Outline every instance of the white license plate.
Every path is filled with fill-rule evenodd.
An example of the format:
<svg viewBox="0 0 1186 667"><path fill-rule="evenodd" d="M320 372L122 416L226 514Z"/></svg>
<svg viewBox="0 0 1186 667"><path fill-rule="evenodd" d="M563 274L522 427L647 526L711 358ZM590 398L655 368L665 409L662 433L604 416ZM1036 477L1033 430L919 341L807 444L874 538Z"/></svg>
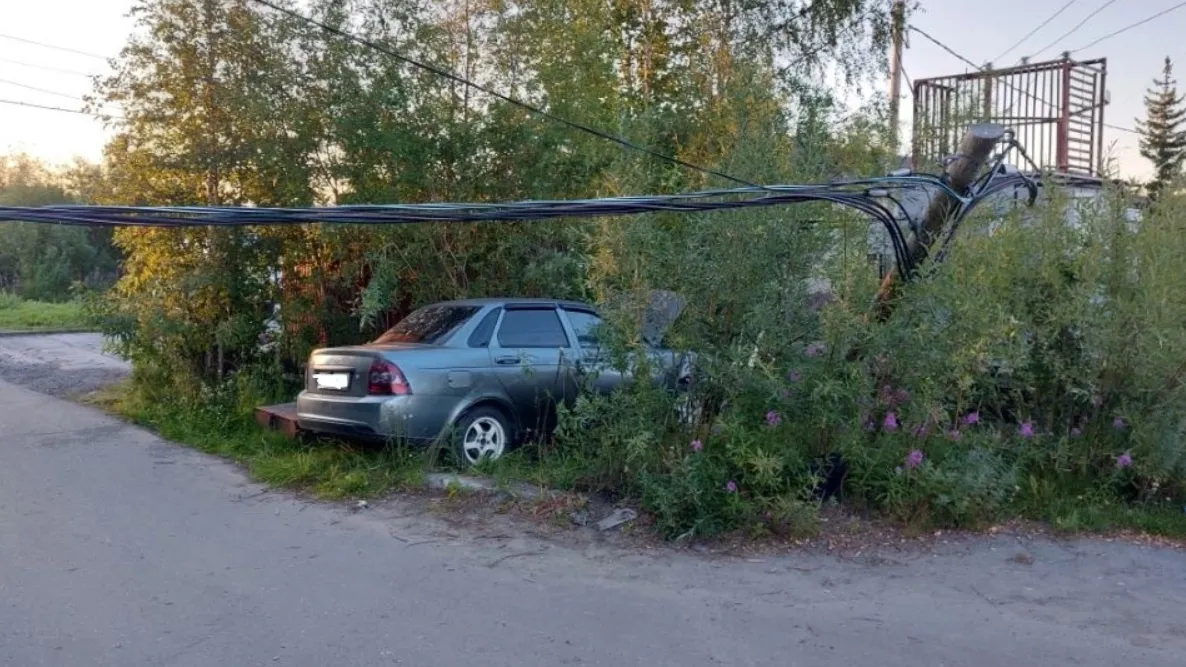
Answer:
<svg viewBox="0 0 1186 667"><path fill-rule="evenodd" d="M343 390L349 388L350 378L349 373L328 372L320 372L313 375L316 385L318 389Z"/></svg>

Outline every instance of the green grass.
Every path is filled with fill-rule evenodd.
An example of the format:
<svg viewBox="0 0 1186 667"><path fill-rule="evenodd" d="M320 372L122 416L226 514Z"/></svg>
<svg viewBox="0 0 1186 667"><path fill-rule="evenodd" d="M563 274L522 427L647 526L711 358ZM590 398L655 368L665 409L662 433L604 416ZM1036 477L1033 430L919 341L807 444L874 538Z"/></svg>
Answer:
<svg viewBox="0 0 1186 667"><path fill-rule="evenodd" d="M324 499L367 498L398 490L423 488L426 472L434 468L435 460L431 453L394 446L363 446L332 441L302 442L260 428L251 417L231 408L186 408L140 399L127 384L109 388L92 400L131 421L154 430L163 437L241 463L255 480L276 487L304 491ZM1029 485L1013 507L1016 517L1046 522L1056 531L1067 534L1113 534L1119 532L1133 532L1186 539L1186 509L1169 503L1141 504L1126 503L1104 492L1068 482ZM499 461L480 464L473 472L489 476L504 487L523 482L560 490L576 487L588 462L571 455L536 456L527 448L512 452Z"/></svg>
<svg viewBox="0 0 1186 667"><path fill-rule="evenodd" d="M1067 534L1112 534L1120 532L1144 533L1176 539L1186 539L1186 509L1179 503L1158 500L1140 503L1119 498L1112 490L1077 482L1071 478L1040 483L1033 481L1023 488L1016 507L1021 517L1044 522L1056 531Z"/></svg>
<svg viewBox="0 0 1186 667"><path fill-rule="evenodd" d="M76 329L87 328L89 322L80 303L76 302L55 303L31 301L27 301L10 294L0 293L0 331L26 331Z"/></svg>
<svg viewBox="0 0 1186 667"><path fill-rule="evenodd" d="M333 499L374 497L393 490L422 487L429 460L428 453L397 446L365 446L333 441L310 442L291 439L280 434L262 429L250 416L214 409L188 409L151 403L139 399L127 385L107 389L93 401L129 420L156 431L164 438L233 460L246 467L253 479L271 486L309 492L320 498Z"/></svg>

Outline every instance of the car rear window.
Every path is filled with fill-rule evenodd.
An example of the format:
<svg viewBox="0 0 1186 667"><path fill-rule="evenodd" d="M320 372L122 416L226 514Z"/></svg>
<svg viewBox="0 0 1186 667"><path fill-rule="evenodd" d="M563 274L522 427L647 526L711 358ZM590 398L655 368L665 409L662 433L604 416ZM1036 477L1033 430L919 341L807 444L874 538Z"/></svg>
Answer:
<svg viewBox="0 0 1186 667"><path fill-rule="evenodd" d="M373 342L377 344L404 343L435 344L443 341L455 330L471 318L480 308L473 306L434 305L416 310L387 331Z"/></svg>

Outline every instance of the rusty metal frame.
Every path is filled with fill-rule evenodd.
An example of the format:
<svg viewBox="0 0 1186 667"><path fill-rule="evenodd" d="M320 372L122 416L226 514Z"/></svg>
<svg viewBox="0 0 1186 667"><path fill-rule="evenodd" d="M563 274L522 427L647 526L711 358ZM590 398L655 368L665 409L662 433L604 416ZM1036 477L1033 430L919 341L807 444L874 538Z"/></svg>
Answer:
<svg viewBox="0 0 1186 667"><path fill-rule="evenodd" d="M1021 65L1014 67L923 79L914 82L913 166L917 170L932 170L951 154L970 125L980 122L999 123L1012 130L1032 164L1020 154L1009 156L1010 161L1025 170L1035 169L1090 176L1102 176L1104 111L1106 103L1106 58L1082 61L1066 59Z"/></svg>

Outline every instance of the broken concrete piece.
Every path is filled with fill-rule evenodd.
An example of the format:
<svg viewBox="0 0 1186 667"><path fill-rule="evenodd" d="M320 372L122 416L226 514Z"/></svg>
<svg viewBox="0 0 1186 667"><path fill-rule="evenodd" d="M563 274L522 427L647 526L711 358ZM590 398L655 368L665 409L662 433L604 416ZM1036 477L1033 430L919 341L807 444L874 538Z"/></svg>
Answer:
<svg viewBox="0 0 1186 667"><path fill-rule="evenodd" d="M598 522L597 526L602 532L607 531L634 520L637 518L637 512L629 508L619 508Z"/></svg>
<svg viewBox="0 0 1186 667"><path fill-rule="evenodd" d="M426 476L427 486L432 489L445 490L451 488L459 488L471 491L488 491L496 489L496 485L493 481L481 478L463 475L443 473L431 473Z"/></svg>

